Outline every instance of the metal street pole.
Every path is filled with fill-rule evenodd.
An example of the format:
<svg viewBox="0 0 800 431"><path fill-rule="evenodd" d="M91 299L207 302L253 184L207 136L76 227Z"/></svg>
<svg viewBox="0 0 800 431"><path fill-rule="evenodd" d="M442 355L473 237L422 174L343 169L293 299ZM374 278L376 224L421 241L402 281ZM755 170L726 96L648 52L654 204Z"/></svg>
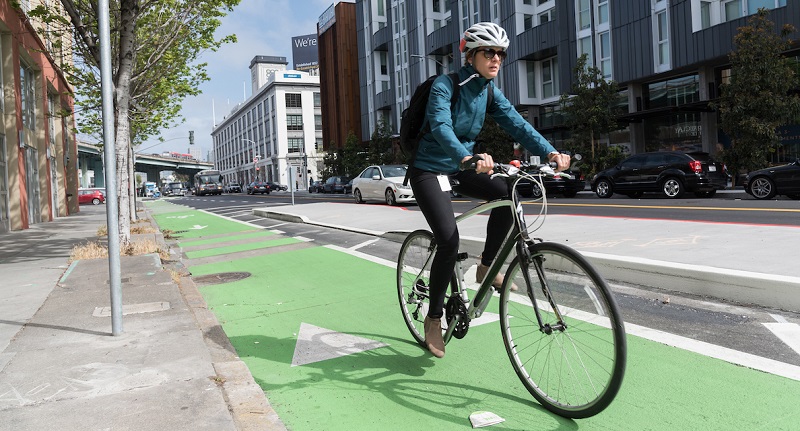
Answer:
<svg viewBox="0 0 800 431"><path fill-rule="evenodd" d="M98 0L98 21L100 38L102 113L105 165L106 196L109 272L112 326L112 335L117 336L123 332L122 317L122 300L120 258L119 219L118 196L116 178L116 153L114 137L113 94L111 67L110 28L109 0Z"/></svg>
<svg viewBox="0 0 800 431"><path fill-rule="evenodd" d="M253 166L254 180L256 180L257 174L257 162L260 158L260 155L256 152L257 148L256 147L257 143L251 140L244 138L239 138L243 141L252 143L251 147L253 152Z"/></svg>

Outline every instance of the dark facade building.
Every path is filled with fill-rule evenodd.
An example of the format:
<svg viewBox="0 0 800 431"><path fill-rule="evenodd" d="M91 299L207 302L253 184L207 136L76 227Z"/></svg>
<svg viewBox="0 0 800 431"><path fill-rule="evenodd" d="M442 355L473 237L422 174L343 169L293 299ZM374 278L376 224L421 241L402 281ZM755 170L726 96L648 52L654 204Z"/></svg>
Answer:
<svg viewBox="0 0 800 431"><path fill-rule="evenodd" d="M717 115L708 104L719 95L718 87L730 77L729 54L734 48L733 39L737 32L760 7L769 8L769 19L778 25L791 24L800 29L800 1L789 0L369 0L356 0L361 94L362 135L369 136L380 121L388 121L397 131L399 116L417 85L430 75L457 70L463 62L463 55L458 50L458 42L463 31L475 22L492 21L505 28L511 40L508 56L495 83L524 116L558 148L570 135L559 116L560 96L571 88L574 69L580 56L586 53L590 63L600 69L606 79L617 81L621 89L621 129L601 138L601 143L620 146L630 153L657 150L707 151L713 153L729 143L718 127ZM800 126L791 125L784 128L784 158L800 157ZM799 45L788 56L800 58Z"/></svg>
<svg viewBox="0 0 800 431"><path fill-rule="evenodd" d="M318 44L320 76L320 88L322 107L322 124L323 148L327 151L344 147L348 134L353 133L360 143L364 139L369 139L370 134L362 135L361 116L359 108L360 93L359 84L358 53L356 39L356 4L340 2L321 15L318 25Z"/></svg>

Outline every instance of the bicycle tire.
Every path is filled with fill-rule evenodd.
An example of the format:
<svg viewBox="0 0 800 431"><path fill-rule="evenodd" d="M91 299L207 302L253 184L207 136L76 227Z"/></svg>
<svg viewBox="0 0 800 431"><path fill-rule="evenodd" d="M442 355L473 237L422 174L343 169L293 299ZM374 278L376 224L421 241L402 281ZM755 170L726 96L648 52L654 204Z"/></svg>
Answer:
<svg viewBox="0 0 800 431"><path fill-rule="evenodd" d="M427 315L430 302L428 291L430 268L434 251L434 239L432 233L426 230L417 230L408 235L402 244L398 258L397 271L397 282L398 296L404 320L409 330L416 341L425 347L424 320Z"/></svg>
<svg viewBox="0 0 800 431"><path fill-rule="evenodd" d="M541 330L528 291L534 292L543 323L555 324L557 320L542 288L542 282L533 263L528 268L532 285L528 286L522 273L519 257L514 259L508 269L501 295L500 309L502 334L509 358L518 376L526 388L541 405L550 411L564 417L579 419L593 416L604 410L614 399L620 388L625 371L627 350L624 324L615 301L605 281L586 259L575 250L557 243L539 243L532 247L532 259L541 259L544 276L554 302L561 313L566 327L562 330L555 329L549 334ZM514 293L508 287L511 281L526 289Z"/></svg>

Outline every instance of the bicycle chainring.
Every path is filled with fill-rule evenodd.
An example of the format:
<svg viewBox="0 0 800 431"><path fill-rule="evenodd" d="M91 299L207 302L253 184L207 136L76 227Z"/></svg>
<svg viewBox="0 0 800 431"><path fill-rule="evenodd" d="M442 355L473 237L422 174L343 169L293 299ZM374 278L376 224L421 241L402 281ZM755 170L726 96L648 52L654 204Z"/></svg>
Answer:
<svg viewBox="0 0 800 431"><path fill-rule="evenodd" d="M459 315L460 319L453 330L452 335L458 339L462 339L467 334L469 327L469 318L467 315L467 310L466 306L458 296L453 296L448 299L445 309L446 313L446 319L449 325L450 323L455 321L455 316Z"/></svg>

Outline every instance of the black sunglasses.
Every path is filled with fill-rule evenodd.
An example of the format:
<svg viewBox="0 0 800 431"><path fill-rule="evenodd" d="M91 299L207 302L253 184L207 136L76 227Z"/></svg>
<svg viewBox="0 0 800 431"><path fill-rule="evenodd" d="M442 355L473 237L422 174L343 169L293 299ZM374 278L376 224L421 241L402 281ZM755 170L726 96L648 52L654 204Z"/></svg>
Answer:
<svg viewBox="0 0 800 431"><path fill-rule="evenodd" d="M507 52L503 50L497 50L489 48L480 48L475 51L483 51L484 55L487 60L491 60L497 55L500 61L506 60Z"/></svg>

